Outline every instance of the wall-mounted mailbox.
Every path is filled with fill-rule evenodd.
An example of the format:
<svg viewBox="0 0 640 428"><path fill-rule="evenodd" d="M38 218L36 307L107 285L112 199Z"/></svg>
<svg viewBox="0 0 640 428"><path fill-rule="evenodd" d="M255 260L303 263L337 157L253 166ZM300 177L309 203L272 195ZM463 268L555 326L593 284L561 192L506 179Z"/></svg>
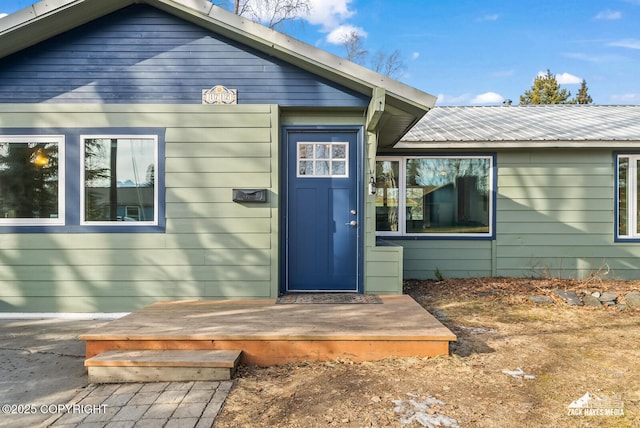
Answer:
<svg viewBox="0 0 640 428"><path fill-rule="evenodd" d="M267 203L267 189L233 189L233 202L248 202Z"/></svg>

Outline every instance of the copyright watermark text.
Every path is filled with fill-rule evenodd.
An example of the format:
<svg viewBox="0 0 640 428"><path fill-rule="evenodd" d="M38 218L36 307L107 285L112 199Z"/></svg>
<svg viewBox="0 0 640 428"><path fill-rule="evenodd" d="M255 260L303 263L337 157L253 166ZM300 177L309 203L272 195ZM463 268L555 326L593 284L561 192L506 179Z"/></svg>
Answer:
<svg viewBox="0 0 640 428"><path fill-rule="evenodd" d="M0 407L0 411L2 415L17 414L64 414L68 413L77 414L82 414L105 413L107 406L106 404L96 405L68 404L2 404Z"/></svg>

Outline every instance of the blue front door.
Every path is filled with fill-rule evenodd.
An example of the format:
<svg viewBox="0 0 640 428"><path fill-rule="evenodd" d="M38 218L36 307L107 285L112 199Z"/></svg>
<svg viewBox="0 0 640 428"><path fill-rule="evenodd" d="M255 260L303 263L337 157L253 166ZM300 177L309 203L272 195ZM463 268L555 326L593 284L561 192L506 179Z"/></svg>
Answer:
<svg viewBox="0 0 640 428"><path fill-rule="evenodd" d="M360 251L359 247L360 211L358 193L358 131L315 132L291 131L286 133L287 147L287 176L285 226L285 291L360 291L358 276Z"/></svg>

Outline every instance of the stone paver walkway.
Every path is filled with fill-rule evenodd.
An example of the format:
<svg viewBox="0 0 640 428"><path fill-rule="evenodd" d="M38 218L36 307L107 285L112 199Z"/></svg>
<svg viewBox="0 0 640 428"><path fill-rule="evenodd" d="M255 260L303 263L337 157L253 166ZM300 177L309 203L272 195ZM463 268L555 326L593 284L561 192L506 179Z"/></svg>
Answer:
<svg viewBox="0 0 640 428"><path fill-rule="evenodd" d="M233 383L232 381L197 381L195 382L170 382L90 385L77 394L68 404L65 409L49 419L44 426L56 427L109 428L149 427L210 428L228 395Z"/></svg>

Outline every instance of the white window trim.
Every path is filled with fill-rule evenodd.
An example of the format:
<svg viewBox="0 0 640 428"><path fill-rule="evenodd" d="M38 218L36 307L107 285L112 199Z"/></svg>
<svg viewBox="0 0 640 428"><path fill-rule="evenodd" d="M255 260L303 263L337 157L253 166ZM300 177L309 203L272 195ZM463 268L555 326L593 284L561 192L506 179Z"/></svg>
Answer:
<svg viewBox="0 0 640 428"><path fill-rule="evenodd" d="M101 134L99 135L89 134L80 136L80 225L87 226L137 227L142 226L153 226L158 225L159 208L158 163L159 144L157 135L121 134ZM149 139L154 141L154 162L155 168L154 195L154 221L138 221L134 222L120 221L87 221L85 217L85 139Z"/></svg>
<svg viewBox="0 0 640 428"><path fill-rule="evenodd" d="M453 155L449 156L443 155L437 155L433 156L390 156L376 157L376 161L395 161L399 162L398 193L398 231L376 231L376 236L402 237L443 238L489 238L493 236L494 218L494 200L493 196L495 183L494 182L494 157L491 155ZM406 230L406 165L408 159L489 159L489 205L488 209L489 213L489 231L485 233L407 233Z"/></svg>
<svg viewBox="0 0 640 428"><path fill-rule="evenodd" d="M65 164L66 160L65 155L65 135L2 135L0 138L0 143L19 143L40 142L45 143L49 142L58 144L58 218L34 218L30 219L6 218L0 218L0 226L33 226L56 225L65 225L65 188Z"/></svg>
<svg viewBox="0 0 640 428"><path fill-rule="evenodd" d="M638 231L638 219L637 208L639 195L637 191L638 187L638 171L637 165L640 160L640 154L618 154L615 165L617 169L616 176L618 179L615 184L616 199L618 204L615 211L617 214L615 235L620 239L631 239L635 240L640 238L640 234ZM620 190L619 183L620 161L623 158L628 159L628 181L627 194L628 198L627 205L627 234L623 235L619 234L620 204Z"/></svg>
<svg viewBox="0 0 640 428"><path fill-rule="evenodd" d="M320 141L298 141L296 148L296 170L297 178L349 178L349 142L343 141L330 142ZM321 175L304 175L300 174L300 163L302 160L300 157L300 147L305 144L318 145L327 144L331 146L340 144L345 146L345 158L335 159L331 158L322 160L329 161L329 174ZM332 164L334 160L345 163L345 174L331 174L333 165ZM315 163L317 159L314 156L311 160Z"/></svg>

